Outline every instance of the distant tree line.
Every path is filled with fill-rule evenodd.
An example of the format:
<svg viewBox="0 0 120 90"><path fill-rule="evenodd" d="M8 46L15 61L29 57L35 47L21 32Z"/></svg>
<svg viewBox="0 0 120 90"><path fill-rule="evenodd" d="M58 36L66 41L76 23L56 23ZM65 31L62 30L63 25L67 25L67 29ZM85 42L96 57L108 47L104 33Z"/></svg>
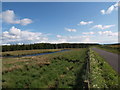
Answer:
<svg viewBox="0 0 120 90"><path fill-rule="evenodd" d="M115 49L119 51L120 51L120 43L115 43L117 44L108 44L100 45L101 48L111 49Z"/></svg>
<svg viewBox="0 0 120 90"><path fill-rule="evenodd" d="M102 44L107 46L108 45L120 45L120 43L115 43L111 44Z"/></svg>
<svg viewBox="0 0 120 90"><path fill-rule="evenodd" d="M57 44L43 43L39 43L35 44L30 44L16 45L4 45L2 46L2 50L3 52L8 51L22 50L26 50L39 49L57 49L70 48L86 48L93 45L99 45L97 44L89 44L75 43L65 43Z"/></svg>

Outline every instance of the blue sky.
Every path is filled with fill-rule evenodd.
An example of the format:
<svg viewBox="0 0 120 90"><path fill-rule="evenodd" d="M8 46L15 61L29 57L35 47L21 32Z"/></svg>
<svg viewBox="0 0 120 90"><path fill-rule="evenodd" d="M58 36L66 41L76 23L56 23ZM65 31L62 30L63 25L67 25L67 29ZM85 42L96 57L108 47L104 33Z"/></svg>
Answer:
<svg viewBox="0 0 120 90"><path fill-rule="evenodd" d="M3 44L11 44L32 43L39 43L43 42L58 43L68 42L73 43L73 42L80 43L108 43L116 43L118 40L118 34L117 36L118 30L118 17L117 19L118 12L116 8L116 2L88 2L83 2L75 3L71 2L67 3L63 2L59 3L48 2L42 3L44 2L30 2L20 2L16 3L10 2L12 3L5 2L7 3L4 2L1 14L3 14L3 25L2 29L3 33Z"/></svg>

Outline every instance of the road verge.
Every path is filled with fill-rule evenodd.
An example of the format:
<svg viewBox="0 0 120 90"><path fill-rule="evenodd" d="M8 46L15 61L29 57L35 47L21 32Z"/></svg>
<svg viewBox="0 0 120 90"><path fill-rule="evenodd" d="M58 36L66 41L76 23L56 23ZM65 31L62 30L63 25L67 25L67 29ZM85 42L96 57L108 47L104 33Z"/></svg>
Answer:
<svg viewBox="0 0 120 90"><path fill-rule="evenodd" d="M120 87L119 84L118 79L120 80L119 76L118 75L107 62L94 51L91 49L89 51L90 67L90 71L89 75L90 83L90 88L118 88Z"/></svg>

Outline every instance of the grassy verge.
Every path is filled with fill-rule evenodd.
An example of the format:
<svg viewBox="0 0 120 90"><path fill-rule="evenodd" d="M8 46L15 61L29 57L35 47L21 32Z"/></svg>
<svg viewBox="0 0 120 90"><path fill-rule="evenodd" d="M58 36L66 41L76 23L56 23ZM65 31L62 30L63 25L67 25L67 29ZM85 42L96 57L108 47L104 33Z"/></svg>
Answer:
<svg viewBox="0 0 120 90"><path fill-rule="evenodd" d="M3 72L2 70L3 75L2 84L3 88L83 88L84 86L85 71L86 63L86 57L87 49L76 49L72 50L63 52L46 55L38 56L27 57L17 58L3 58Z"/></svg>
<svg viewBox="0 0 120 90"><path fill-rule="evenodd" d="M114 71L110 65L106 62L105 61L102 57L98 56L100 55L98 54L92 50L90 48L90 53L89 51L90 57L90 87L93 88L120 88L119 82L118 82L120 79L119 75L115 72L117 71Z"/></svg>
<svg viewBox="0 0 120 90"><path fill-rule="evenodd" d="M41 53L45 53L59 51L63 49L40 49L38 50L24 50L16 51L12 51L2 52L2 56L14 56L27 55Z"/></svg>
<svg viewBox="0 0 120 90"><path fill-rule="evenodd" d="M120 47L114 47L102 46L97 47L99 48L106 51L118 54L120 54Z"/></svg>

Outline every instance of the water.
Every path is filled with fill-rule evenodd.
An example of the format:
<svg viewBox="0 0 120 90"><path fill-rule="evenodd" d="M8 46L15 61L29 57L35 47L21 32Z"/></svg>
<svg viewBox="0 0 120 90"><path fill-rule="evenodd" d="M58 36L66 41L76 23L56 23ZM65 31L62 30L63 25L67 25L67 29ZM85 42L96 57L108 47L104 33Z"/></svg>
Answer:
<svg viewBox="0 0 120 90"><path fill-rule="evenodd" d="M7 57L23 57L36 56L44 55L56 53L60 52L69 51L69 49L66 49L64 50L52 52L42 53L35 54L25 55L13 56L4 56Z"/></svg>

